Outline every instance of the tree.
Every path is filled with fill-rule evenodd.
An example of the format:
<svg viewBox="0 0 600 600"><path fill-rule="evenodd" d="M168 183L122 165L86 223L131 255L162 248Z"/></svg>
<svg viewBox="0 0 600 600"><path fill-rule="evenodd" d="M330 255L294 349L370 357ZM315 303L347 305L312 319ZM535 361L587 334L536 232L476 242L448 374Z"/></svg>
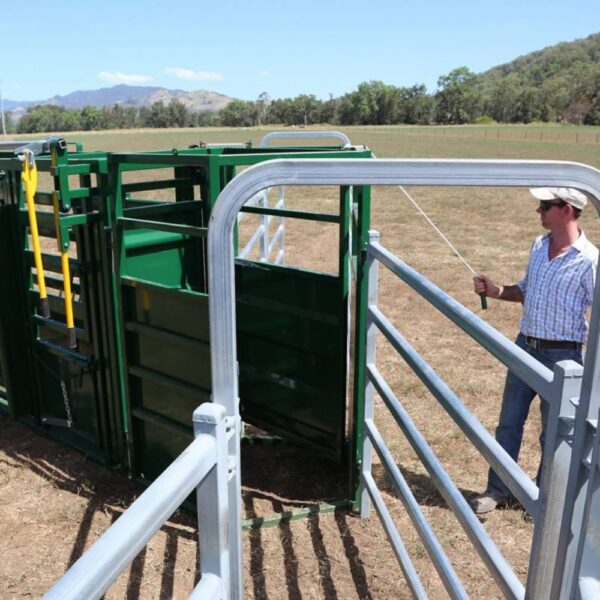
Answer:
<svg viewBox="0 0 600 600"><path fill-rule="evenodd" d="M237 127L241 126L248 127L253 125L255 120L255 107L253 102L238 100L233 100L220 111L221 121L224 126Z"/></svg>
<svg viewBox="0 0 600 600"><path fill-rule="evenodd" d="M292 109L295 117L294 124L299 124L307 126L318 121L319 107L319 100L313 95L302 94L295 98L292 103Z"/></svg>
<svg viewBox="0 0 600 600"><path fill-rule="evenodd" d="M162 100L151 104L145 117L145 121L144 125L154 128L164 128L169 127L169 110Z"/></svg>
<svg viewBox="0 0 600 600"><path fill-rule="evenodd" d="M434 101L432 97L427 94L426 86L423 84L418 84L408 88L400 88L400 104L397 116L397 122L412 124L429 124L433 115Z"/></svg>
<svg viewBox="0 0 600 600"><path fill-rule="evenodd" d="M473 122L480 113L481 101L481 94L477 86L477 76L465 66L453 70L447 75L441 76L438 80L438 91L435 96L436 102L436 121L440 123L459 124Z"/></svg>
<svg viewBox="0 0 600 600"><path fill-rule="evenodd" d="M262 125L268 113L269 107L271 103L271 99L268 93L265 91L258 96L256 104L257 125Z"/></svg>
<svg viewBox="0 0 600 600"><path fill-rule="evenodd" d="M101 112L96 106L88 105L82 109L80 117L80 125L83 130L87 131L101 129L101 119L102 117Z"/></svg>
<svg viewBox="0 0 600 600"><path fill-rule="evenodd" d="M506 77L498 80L492 88L486 111L494 120L505 123L514 122L516 118L517 101L519 97L520 89L522 87L517 74L511 74Z"/></svg>
<svg viewBox="0 0 600 600"><path fill-rule="evenodd" d="M338 122L339 116L339 99L335 99L331 93L328 100L322 103L320 112L319 121L321 123L326 123L333 124Z"/></svg>
<svg viewBox="0 0 600 600"><path fill-rule="evenodd" d="M168 127L185 127L191 125L191 117L187 108L180 100L175 99L170 102L168 106Z"/></svg>
<svg viewBox="0 0 600 600"><path fill-rule="evenodd" d="M49 105L36 105L32 107L29 107L26 113L20 120L17 129L17 133L28 133L51 132L68 131L77 129L79 124L78 120L79 112L74 110L68 111L63 106Z"/></svg>

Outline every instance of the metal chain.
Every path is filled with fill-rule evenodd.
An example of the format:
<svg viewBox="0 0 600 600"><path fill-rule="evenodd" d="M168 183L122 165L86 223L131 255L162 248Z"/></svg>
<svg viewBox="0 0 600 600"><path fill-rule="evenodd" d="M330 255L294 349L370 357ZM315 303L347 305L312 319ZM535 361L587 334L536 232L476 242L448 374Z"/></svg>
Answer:
<svg viewBox="0 0 600 600"><path fill-rule="evenodd" d="M53 377L59 381L62 393L65 410L67 419L68 427L72 427L73 421L67 389L66 385L65 378L61 375L56 374L44 361L39 361L39 364ZM68 379L74 380L78 375L73 375ZM82 369L80 375L84 374L83 373L84 369Z"/></svg>
<svg viewBox="0 0 600 600"><path fill-rule="evenodd" d="M66 385L64 379L60 379L60 384L63 396L63 400L65 408L67 419L68 426L71 427L73 422L72 417Z"/></svg>

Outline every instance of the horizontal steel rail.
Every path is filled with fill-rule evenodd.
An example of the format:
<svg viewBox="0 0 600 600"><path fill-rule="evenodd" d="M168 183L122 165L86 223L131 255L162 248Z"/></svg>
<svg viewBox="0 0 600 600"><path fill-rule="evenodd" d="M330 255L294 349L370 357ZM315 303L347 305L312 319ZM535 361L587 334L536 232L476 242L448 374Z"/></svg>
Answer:
<svg viewBox="0 0 600 600"><path fill-rule="evenodd" d="M263 148L268 146L270 141L274 139L337 139L343 143L343 145L351 145L350 138L341 132L337 131L297 131L293 132L272 132L264 136L260 142L259 147Z"/></svg>
<svg viewBox="0 0 600 600"><path fill-rule="evenodd" d="M179 456L58 581L44 596L44 600L93 600L101 598L109 587L194 489L198 487L198 500L202 498L202 482L211 478L210 485L206 487L207 503L214 503L217 490L216 471L221 468L221 478L226 477L225 450L224 408L214 404L204 404L195 411L194 420L197 427L195 439ZM201 598L225 598L224 590L228 589L228 581L223 580L215 568L205 574L193 592L192 597ZM221 500L214 506L204 507L199 501L199 514L208 510L212 511L212 521L216 521L215 527L221 532L227 520L226 483L221 481ZM206 532L201 527L200 536L208 534L207 547L201 552L214 560L215 546L222 550L222 540L218 540L213 531ZM208 520L207 530L212 525Z"/></svg>
<svg viewBox="0 0 600 600"><path fill-rule="evenodd" d="M392 517L374 480L370 472L363 475L363 481L377 511L386 534L403 572L413 597L419 600L427 600L428 597L419 578L411 559L397 530L393 521Z"/></svg>
<svg viewBox="0 0 600 600"><path fill-rule="evenodd" d="M312 221L335 223L340 223L340 217L338 214L324 213L317 213L305 211L291 210L287 209L267 208L257 206L255 207L244 207L240 210L244 213L247 213L263 215L268 215L285 218L293 218Z"/></svg>
<svg viewBox="0 0 600 600"><path fill-rule="evenodd" d="M378 328L430 391L497 473L501 476L511 491L535 520L539 515L538 497L539 489L472 413L466 408L454 393L381 312L378 308L370 306L369 315Z"/></svg>
<svg viewBox="0 0 600 600"><path fill-rule="evenodd" d="M381 435L372 420L368 418L365 422L365 430L384 466L393 481L405 508L419 535L451 598L458 600L469 598L452 566L414 496Z"/></svg>
<svg viewBox="0 0 600 600"><path fill-rule="evenodd" d="M199 227L188 225L155 221L135 218L122 217L117 220L118 225L127 226L133 229L147 229L179 234L186 235L191 237L204 238L207 236L207 229L203 227Z"/></svg>
<svg viewBox="0 0 600 600"><path fill-rule="evenodd" d="M245 207L252 207L267 203L267 198L268 190L263 190L251 198L245 203ZM238 224L246 217L246 212L240 211L237 216Z"/></svg>
<svg viewBox="0 0 600 600"><path fill-rule="evenodd" d="M472 337L520 378L527 381L532 388L548 401L553 401L555 394L555 389L552 384L553 378L552 371L540 363L498 331L461 304L443 292L436 286L397 257L379 243L373 243L370 249L376 258L441 312Z"/></svg>
<svg viewBox="0 0 600 600"><path fill-rule="evenodd" d="M518 599L525 597L525 590L523 585L456 486L429 445L389 386L374 365L367 365L367 375L393 416L450 508L455 515L506 597Z"/></svg>
<svg viewBox="0 0 600 600"><path fill-rule="evenodd" d="M235 292L233 234L238 212L244 203L255 194L270 187L292 185L368 186L376 185L483 186L526 187L555 186L573 187L588 193L596 209L600 209L600 171L582 164L558 161L456 160L422 159L309 159L303 160L283 159L270 161L249 167L232 180L222 191L210 217L208 242L209 298L212 380L214 401L225 405L228 417L239 427L239 407L236 350ZM239 449L232 443L229 449L229 456L236 473L230 488L231 525L229 530L232 552L241 557L240 506ZM232 586L238 595L242 587L242 571L232 571ZM598 346L594 340L588 349L587 361L597 365ZM591 377L587 386L585 378L582 396L588 402ZM593 307L592 324L598 324L598 307ZM234 562L240 566L241 558Z"/></svg>

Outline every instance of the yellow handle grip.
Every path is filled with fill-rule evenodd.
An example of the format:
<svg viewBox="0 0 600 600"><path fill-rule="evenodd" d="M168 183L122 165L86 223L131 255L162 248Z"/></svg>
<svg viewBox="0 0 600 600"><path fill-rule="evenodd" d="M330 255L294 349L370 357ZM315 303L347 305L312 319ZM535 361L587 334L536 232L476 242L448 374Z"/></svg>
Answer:
<svg viewBox="0 0 600 600"><path fill-rule="evenodd" d="M28 213L29 225L33 248L34 258L34 262L37 274L37 281L39 290L40 312L44 318L50 317L40 245L34 198L37 188L37 168L32 154L29 150L25 150L23 164L22 177Z"/></svg>

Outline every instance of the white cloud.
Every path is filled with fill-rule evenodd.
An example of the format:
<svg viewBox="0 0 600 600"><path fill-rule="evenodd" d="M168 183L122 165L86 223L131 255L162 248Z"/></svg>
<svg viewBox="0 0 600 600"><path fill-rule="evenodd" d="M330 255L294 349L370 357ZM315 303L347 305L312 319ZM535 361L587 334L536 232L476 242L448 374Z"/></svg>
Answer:
<svg viewBox="0 0 600 600"><path fill-rule="evenodd" d="M131 74L125 74L118 72L101 72L96 75L100 79L111 83L132 84L138 84L147 82L152 80L152 77L143 75Z"/></svg>
<svg viewBox="0 0 600 600"><path fill-rule="evenodd" d="M12 87L16 90L22 90L23 88L23 86L19 84L15 83L14 83Z"/></svg>
<svg viewBox="0 0 600 600"><path fill-rule="evenodd" d="M271 73L267 70L262 70L257 74L262 78L267 78L271 76Z"/></svg>
<svg viewBox="0 0 600 600"><path fill-rule="evenodd" d="M220 73L203 71L196 71L184 68L165 68L165 73L184 80L193 81L222 80L224 76Z"/></svg>

